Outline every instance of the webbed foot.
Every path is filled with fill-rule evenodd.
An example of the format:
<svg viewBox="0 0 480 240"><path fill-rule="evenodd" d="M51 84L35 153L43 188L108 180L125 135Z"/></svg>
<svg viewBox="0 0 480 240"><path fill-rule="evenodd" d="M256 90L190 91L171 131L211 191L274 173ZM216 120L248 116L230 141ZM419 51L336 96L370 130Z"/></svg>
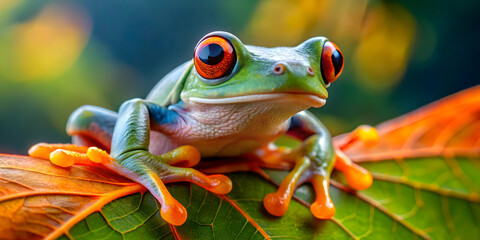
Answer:
<svg viewBox="0 0 480 240"><path fill-rule="evenodd" d="M50 144L40 143L30 148L29 153L30 156L49 160L54 164L63 167L69 167L75 164L84 165L103 164L114 171L135 181L145 186L155 197L160 202L161 206L160 212L163 219L169 223L175 225L181 225L186 221L187 215L186 209L171 195L165 185L165 183L178 182L189 182L194 183L216 194L226 194L231 191L232 185L231 180L224 175L218 174L208 176L194 169L190 168L196 165L200 160L200 154L197 149L191 146L182 146L164 154L160 155L155 155L143 150L139 150L133 151L120 159L114 159L109 154L102 150L95 147L90 147L78 146L71 144Z"/></svg>
<svg viewBox="0 0 480 240"><path fill-rule="evenodd" d="M195 166L200 160L200 154L197 149L191 146L181 146L171 151L161 155L155 155L145 150L132 150L121 155L116 158L116 162L109 167L119 173L145 186L155 197L160 202L161 206L160 212L163 219L169 223L175 225L181 225L186 221L187 215L186 209L175 199L171 196L164 184L176 182L191 182L207 190L216 194L226 194L230 192L232 188L232 183L230 179L224 175L218 174L210 175L206 175L190 167Z"/></svg>
<svg viewBox="0 0 480 240"><path fill-rule="evenodd" d="M275 193L267 194L264 199L264 206L269 213L276 216L281 216L285 214L288 208L291 199L297 187L306 182L310 182L314 189L316 196L316 200L311 204L310 209L312 213L316 218L323 219L329 219L333 217L335 213L335 207L329 195L329 184L330 174L334 167L344 173L350 186L357 190L364 190L371 186L372 182L372 176L368 171L351 161L342 151L358 141L362 141L366 146L371 147L375 146L379 140L378 134L374 128L369 126L360 126L348 135L346 143L339 146L335 149L333 157L328 155L328 149L321 148L317 141L320 139L315 135L306 139L302 146L284 155L283 160L287 162L295 162L295 167L291 171L284 179Z"/></svg>
<svg viewBox="0 0 480 240"><path fill-rule="evenodd" d="M297 187L306 182L310 182L314 188L316 196L316 200L310 207L312 214L316 217L322 219L329 219L335 214L335 208L328 192L330 171L333 167L333 156L330 156L326 159L319 159L317 155L319 150L318 140L318 136L313 136L309 138L298 148L284 156L285 161L295 162L295 166L288 175L284 178L277 191L266 195L264 199L264 206L269 213L276 216L281 216L285 214L289 206L292 197Z"/></svg>

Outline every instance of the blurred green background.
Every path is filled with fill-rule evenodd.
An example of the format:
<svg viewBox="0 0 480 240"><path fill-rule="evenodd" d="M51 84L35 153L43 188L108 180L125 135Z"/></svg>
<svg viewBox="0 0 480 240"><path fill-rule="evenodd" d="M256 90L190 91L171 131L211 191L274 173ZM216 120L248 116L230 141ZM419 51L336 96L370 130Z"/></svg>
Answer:
<svg viewBox="0 0 480 240"><path fill-rule="evenodd" d="M212 0L192 1L181 0L173 1L101 0L54 1L0 0L0 152L25 154L30 145L39 142L70 142L64 130L69 114L80 105L90 104L117 110L122 102L135 97L144 97L160 78L178 65L191 58L195 44L205 34L215 30L228 31L236 35L246 44L264 46L294 46L313 36L325 36L337 44L344 53L345 68L341 77L329 88L330 96L326 106L314 111L335 134L349 131L359 124L377 124L458 91L480 83L478 56L480 52L480 0L467 0L454 2L427 0L423 1L409 0L374 1L360 0L268 0L216 1Z"/></svg>

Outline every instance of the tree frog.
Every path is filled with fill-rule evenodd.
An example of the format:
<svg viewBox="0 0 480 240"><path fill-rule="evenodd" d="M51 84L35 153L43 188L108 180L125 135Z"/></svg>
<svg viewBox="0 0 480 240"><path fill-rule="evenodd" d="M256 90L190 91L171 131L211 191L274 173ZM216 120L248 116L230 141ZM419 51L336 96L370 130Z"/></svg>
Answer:
<svg viewBox="0 0 480 240"><path fill-rule="evenodd" d="M328 192L330 173L334 167L345 173L350 186L355 189L366 189L373 183L370 173L354 163L341 151L341 147L334 147L328 130L317 118L305 110L311 107L318 108L324 105L328 96L327 89L339 76L343 69L343 56L338 47L323 37L313 37L295 47L267 48L245 45L235 36L229 33L217 31L206 35L199 41L194 50L193 59L179 66L164 77L153 89L145 99L132 99L122 104L118 112L94 106L82 106L72 113L67 124L67 133L73 137L73 144L37 144L29 150L29 155L47 159L59 166L68 167L74 164L101 164L145 186L161 204L161 217L172 225L182 225L188 216L185 208L171 196L164 183L188 181L198 185L216 194L228 194L232 188L232 183L228 177L222 174L207 175L193 167L202 159L217 158L222 160L214 167L220 173L254 170L258 167L291 168L291 172L287 175L276 192L267 194L264 199L264 206L271 215L281 216L285 213L296 188L307 181L314 186L316 197L310 208L314 216L321 219L330 219L336 211ZM373 143L378 136L372 127L361 127L350 134L345 146L359 139ZM273 142L284 133L303 141L296 149L278 148Z"/></svg>

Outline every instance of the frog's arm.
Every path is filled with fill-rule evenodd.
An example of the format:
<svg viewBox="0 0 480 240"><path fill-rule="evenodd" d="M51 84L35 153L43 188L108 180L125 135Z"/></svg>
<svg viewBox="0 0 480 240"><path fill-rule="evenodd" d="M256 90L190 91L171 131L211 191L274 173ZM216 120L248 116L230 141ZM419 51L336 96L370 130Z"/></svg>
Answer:
<svg viewBox="0 0 480 240"><path fill-rule="evenodd" d="M177 113L159 105L140 99L134 99L124 103L120 108L119 115L114 131L112 141L111 156L116 160L110 167L116 171L144 185L157 199L161 205L161 216L168 222L175 225L181 225L186 219L186 209L172 197L167 190L164 183L186 181L194 183L210 191L220 194L227 194L231 189L231 181L225 175L205 175L196 170L189 168L174 167L173 165L185 164L189 167L196 165L200 159L200 154L196 149L190 146L183 146L163 155L154 155L149 152L150 126L154 127L157 126L176 124L179 118Z"/></svg>
<svg viewBox="0 0 480 240"><path fill-rule="evenodd" d="M293 116L290 120L290 126L286 134L301 140L304 140L309 137L315 134L319 136L322 140L322 142L326 148L332 147L331 136L327 128L323 124L322 122L317 119L314 115L307 111L302 111Z"/></svg>
<svg viewBox="0 0 480 240"><path fill-rule="evenodd" d="M341 150L345 149L348 145L353 143L358 140L362 141L367 145L374 146L378 140L378 135L375 129L369 126L362 125L347 136L347 141L339 147L333 152L332 142L330 134L328 130L314 115L307 111L303 111L295 115L291 120L291 124L287 134L295 137L299 139L304 140L311 136L316 135L318 139L317 144L324 146L322 147L318 147L317 156L328 156L335 155L335 169L340 170L346 174L348 183L352 188L360 190L368 188L372 182L372 178L369 172L352 162Z"/></svg>
<svg viewBox="0 0 480 240"><path fill-rule="evenodd" d="M305 182L311 182L316 192L316 200L311 206L311 211L315 217L323 219L329 219L334 215L335 209L328 192L329 180L330 173L333 167L335 158L334 150L329 132L321 122L308 112L304 111L294 115L291 120L291 125L287 132L287 134L298 138L303 141L302 145L298 148L287 154L286 159L295 162L295 167L283 180L277 192L268 194L264 200L264 205L270 213L277 216L281 216L287 211L290 200L296 188Z"/></svg>
<svg viewBox="0 0 480 240"><path fill-rule="evenodd" d="M339 150L334 148L332 142L330 134L325 126L312 114L306 111L303 111L293 116L287 134L295 137L303 141L303 145L286 155L286 160L295 162L295 167L285 178L282 182L277 192L269 194L264 198L264 204L266 208L271 214L279 216L283 215L287 210L291 198L296 188L305 182L311 182L314 188L316 194L316 198L315 202L311 204L310 210L317 218L324 219L329 219L335 214L335 208L328 192L330 174L334 167L340 170L346 174L350 185L357 189L364 189L371 185L371 176L366 170L355 164Z"/></svg>

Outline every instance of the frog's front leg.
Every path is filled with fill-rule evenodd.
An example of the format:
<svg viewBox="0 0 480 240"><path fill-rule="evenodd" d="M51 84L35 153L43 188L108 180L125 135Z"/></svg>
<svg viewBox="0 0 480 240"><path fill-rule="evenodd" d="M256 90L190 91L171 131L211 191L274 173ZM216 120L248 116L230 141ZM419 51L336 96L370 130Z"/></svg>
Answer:
<svg viewBox="0 0 480 240"><path fill-rule="evenodd" d="M334 150L328 135L319 135L322 133L311 136L305 139L301 146L282 157L282 161L293 162L295 165L289 174L284 178L277 191L266 195L264 199L264 205L268 212L276 216L281 216L285 214L289 206L292 197L297 187L306 182L310 182L314 188L316 196L315 202L311 204L310 209L314 216L321 219L329 219L335 214L335 208L330 198L328 190L330 174L334 166L335 160Z"/></svg>
<svg viewBox="0 0 480 240"><path fill-rule="evenodd" d="M122 105L119 112L119 117L115 126L113 135L110 155L116 160L109 167L134 180L145 186L157 199L161 205L161 216L168 222L175 225L182 225L186 219L186 209L170 195L165 187L164 183L186 181L194 183L212 192L219 194L226 194L231 190L232 184L229 178L223 175L213 175L207 176L194 169L178 167L172 166L179 164L186 165L190 167L198 163L200 159L200 153L193 147L184 147L162 155L154 155L149 152L150 127L155 128L171 124L177 124L180 118L177 113L166 108L140 99L135 99L127 102Z"/></svg>
<svg viewBox="0 0 480 240"><path fill-rule="evenodd" d="M175 225L180 225L185 222L187 215L185 208L170 195L164 183L185 181L194 183L214 193L223 194L230 192L232 184L229 178L221 174L207 176L189 167L196 165L200 160L200 153L193 146L182 146L164 154L154 155L149 152L150 130L178 123L179 117L177 113L166 108L140 99L134 99L122 104L118 115L100 108L91 106L77 110L72 115L67 126L67 131L82 143L89 145L93 143L99 144L108 150L111 146L110 155L95 147L79 146L71 144L37 144L28 151L33 156L51 160L54 164L64 167L68 167L74 164L83 164L102 163L107 167L145 186L154 195L161 205L161 215L164 220ZM112 136L110 140L108 136Z"/></svg>
<svg viewBox="0 0 480 240"><path fill-rule="evenodd" d="M277 192L268 194L264 200L264 205L269 212L274 215L279 216L283 215L287 210L292 196L296 188L305 182L310 182L313 186L316 194L316 198L315 202L311 204L310 209L314 216L321 219L328 219L334 216L335 208L328 192L331 171L335 168L345 173L350 186L356 189L364 189L369 187L372 182L372 178L369 172L354 163L339 149L334 149L329 132L323 124L314 116L306 111L297 114L292 118L290 127L287 133L288 134L304 141L301 146L291 152L284 155L282 160L293 162L295 165L294 169L288 174L282 182Z"/></svg>

